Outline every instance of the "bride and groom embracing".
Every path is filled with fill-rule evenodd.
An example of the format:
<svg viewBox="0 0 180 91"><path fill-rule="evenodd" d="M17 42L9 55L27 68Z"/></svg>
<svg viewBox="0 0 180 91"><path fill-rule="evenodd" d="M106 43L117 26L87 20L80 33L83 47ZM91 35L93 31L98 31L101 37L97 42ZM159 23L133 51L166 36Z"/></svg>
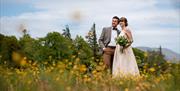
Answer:
<svg viewBox="0 0 180 91"><path fill-rule="evenodd" d="M101 34L99 39L99 43L103 51L103 59L104 63L106 66L106 68L110 69L111 72L113 77L131 76L139 76L139 70L136 61L131 45L133 41L132 35L130 29L126 26L128 26L128 22L126 18L124 17L119 18L116 16L115 15L112 19L112 26L110 27L104 27ZM122 46L116 43L116 41L117 37L122 37L126 38L128 42L126 45L127 46ZM117 27L119 24L121 27L121 32ZM122 48L124 50L121 52Z"/></svg>

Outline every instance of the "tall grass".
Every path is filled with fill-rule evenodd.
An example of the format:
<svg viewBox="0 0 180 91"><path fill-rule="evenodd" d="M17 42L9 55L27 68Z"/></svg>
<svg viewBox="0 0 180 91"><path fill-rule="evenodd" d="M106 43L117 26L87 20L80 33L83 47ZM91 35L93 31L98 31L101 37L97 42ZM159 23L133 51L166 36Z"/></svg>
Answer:
<svg viewBox="0 0 180 91"><path fill-rule="evenodd" d="M59 62L51 64L49 64L45 62L41 64L34 63L30 61L28 61L22 66L18 68L6 67L5 64L0 66L0 90L3 91L180 91L180 86L179 88L180 81L180 77L179 64L175 64L170 66L171 67L170 71L163 74L157 75L153 74L154 70L150 70L152 71L148 73L141 73L141 77L137 77L129 76L131 77L113 78L111 77L109 70L106 70L104 65L101 60L99 64L97 64L95 68L90 71L88 67L85 66L87 65L81 64L79 63L80 59L76 58L73 62L71 61L66 60Z"/></svg>

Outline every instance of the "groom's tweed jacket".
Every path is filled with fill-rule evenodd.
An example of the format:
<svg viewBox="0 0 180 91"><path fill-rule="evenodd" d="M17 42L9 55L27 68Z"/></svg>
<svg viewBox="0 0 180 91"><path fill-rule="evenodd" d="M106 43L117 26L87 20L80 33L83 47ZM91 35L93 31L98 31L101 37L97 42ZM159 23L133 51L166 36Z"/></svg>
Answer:
<svg viewBox="0 0 180 91"><path fill-rule="evenodd" d="M99 43L101 48L102 49L106 47L107 47L111 40L111 35L112 27L104 27L101 34L99 39ZM117 36L121 33L119 32L121 31L117 30Z"/></svg>

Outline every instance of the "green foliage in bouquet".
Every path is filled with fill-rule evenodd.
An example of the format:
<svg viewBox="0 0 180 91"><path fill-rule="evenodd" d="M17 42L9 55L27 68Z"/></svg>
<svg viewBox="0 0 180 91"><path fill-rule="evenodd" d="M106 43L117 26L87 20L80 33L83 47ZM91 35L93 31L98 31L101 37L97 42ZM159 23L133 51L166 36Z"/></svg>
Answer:
<svg viewBox="0 0 180 91"><path fill-rule="evenodd" d="M124 36L120 36L115 39L116 43L117 44L118 44L123 47L122 49L119 50L123 53L123 48L130 42L128 42L127 38L124 37Z"/></svg>
<svg viewBox="0 0 180 91"><path fill-rule="evenodd" d="M124 36L120 36L116 38L116 43L120 45L121 46L125 47L126 46L128 42L127 38L124 37Z"/></svg>

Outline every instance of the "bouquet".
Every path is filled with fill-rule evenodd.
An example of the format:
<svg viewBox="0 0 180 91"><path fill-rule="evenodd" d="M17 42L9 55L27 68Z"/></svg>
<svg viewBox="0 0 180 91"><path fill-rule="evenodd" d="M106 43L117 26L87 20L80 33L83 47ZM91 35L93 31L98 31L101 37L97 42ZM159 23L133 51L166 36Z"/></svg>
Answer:
<svg viewBox="0 0 180 91"><path fill-rule="evenodd" d="M123 54L123 49L129 42L128 43L128 39L123 36L119 36L115 39L116 43L117 44L118 44L123 47L123 48L120 49L120 50Z"/></svg>

